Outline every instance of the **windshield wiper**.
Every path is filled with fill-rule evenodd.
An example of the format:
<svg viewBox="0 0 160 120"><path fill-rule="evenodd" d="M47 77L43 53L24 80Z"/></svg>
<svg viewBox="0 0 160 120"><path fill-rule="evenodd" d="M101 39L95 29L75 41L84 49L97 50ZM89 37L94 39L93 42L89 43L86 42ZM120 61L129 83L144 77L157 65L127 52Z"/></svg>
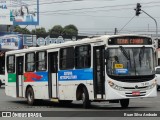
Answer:
<svg viewBox="0 0 160 120"><path fill-rule="evenodd" d="M139 55L139 60L140 66L141 68L141 62L144 56L144 54L145 46L141 47Z"/></svg>
<svg viewBox="0 0 160 120"><path fill-rule="evenodd" d="M129 52L127 53L124 47L120 46L120 49L123 54L127 59L128 60L129 60L130 67L132 67L131 64L130 53Z"/></svg>
<svg viewBox="0 0 160 120"><path fill-rule="evenodd" d="M120 49L123 54L127 59L128 60L130 60L130 57L124 48L125 47L120 46Z"/></svg>

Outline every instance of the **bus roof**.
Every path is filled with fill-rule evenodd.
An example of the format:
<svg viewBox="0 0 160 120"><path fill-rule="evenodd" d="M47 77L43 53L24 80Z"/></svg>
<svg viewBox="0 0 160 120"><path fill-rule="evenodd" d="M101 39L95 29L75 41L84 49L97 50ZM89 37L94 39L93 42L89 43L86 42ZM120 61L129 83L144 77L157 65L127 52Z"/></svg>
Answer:
<svg viewBox="0 0 160 120"><path fill-rule="evenodd" d="M6 54L10 54L23 53L34 51L38 51L50 49L55 48L62 48L68 46L78 45L90 43L99 42L105 42L105 40L108 40L106 39L114 37L127 36L138 36L147 37L151 38L148 36L142 35L128 34L124 34L122 35L105 35L97 37L89 38L85 38L80 40L74 41L70 41L58 44L53 44L37 47L31 47L26 49L16 50L6 52Z"/></svg>

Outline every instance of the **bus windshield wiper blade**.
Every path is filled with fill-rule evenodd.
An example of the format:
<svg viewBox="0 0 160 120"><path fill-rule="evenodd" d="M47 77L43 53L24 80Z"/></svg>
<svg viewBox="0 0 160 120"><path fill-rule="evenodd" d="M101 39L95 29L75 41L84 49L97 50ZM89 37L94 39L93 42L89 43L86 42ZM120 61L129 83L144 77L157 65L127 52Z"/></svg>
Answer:
<svg viewBox="0 0 160 120"><path fill-rule="evenodd" d="M123 54L127 59L128 60L129 60L130 67L132 67L131 64L130 53L129 52L127 53L124 47L120 46L120 49Z"/></svg>
<svg viewBox="0 0 160 120"><path fill-rule="evenodd" d="M120 46L120 49L123 54L127 59L128 60L130 60L130 58L128 54L124 48L125 47Z"/></svg>

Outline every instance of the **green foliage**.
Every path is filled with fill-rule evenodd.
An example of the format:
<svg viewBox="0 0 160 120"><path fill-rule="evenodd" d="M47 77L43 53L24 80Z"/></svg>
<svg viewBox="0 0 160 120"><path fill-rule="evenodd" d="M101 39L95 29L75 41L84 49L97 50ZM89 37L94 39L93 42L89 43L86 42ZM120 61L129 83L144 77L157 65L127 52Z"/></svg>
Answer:
<svg viewBox="0 0 160 120"><path fill-rule="evenodd" d="M38 28L35 30L36 29L32 29L31 33L34 34L46 34L47 33L44 27L40 27L42 28Z"/></svg>
<svg viewBox="0 0 160 120"><path fill-rule="evenodd" d="M77 27L71 24L64 27L64 34L67 35L78 35L78 31Z"/></svg>
<svg viewBox="0 0 160 120"><path fill-rule="evenodd" d="M30 31L26 28L28 27L22 28L21 27L17 25L18 26L14 26L14 31L12 32L17 32L21 34L40 34L38 35L44 34L48 34L46 33L51 34L53 34L58 36L63 35L78 35L78 30L76 26L71 24L70 25L66 25L64 28L60 25L56 25L54 26L50 29L49 29L48 33L44 27L39 28L35 29L33 29Z"/></svg>
<svg viewBox="0 0 160 120"><path fill-rule="evenodd" d="M49 30L49 34L59 35L57 36L59 36L63 34L63 27L60 25L56 25L54 26Z"/></svg>
<svg viewBox="0 0 160 120"><path fill-rule="evenodd" d="M63 28L61 25L56 25L52 27L53 28L49 30L49 34L53 34L58 36L63 35L78 35L78 30L76 26L71 24L72 25L68 25Z"/></svg>
<svg viewBox="0 0 160 120"><path fill-rule="evenodd" d="M30 34L30 31L26 28L22 28L19 26L15 26L14 31L15 32L17 32L23 34Z"/></svg>

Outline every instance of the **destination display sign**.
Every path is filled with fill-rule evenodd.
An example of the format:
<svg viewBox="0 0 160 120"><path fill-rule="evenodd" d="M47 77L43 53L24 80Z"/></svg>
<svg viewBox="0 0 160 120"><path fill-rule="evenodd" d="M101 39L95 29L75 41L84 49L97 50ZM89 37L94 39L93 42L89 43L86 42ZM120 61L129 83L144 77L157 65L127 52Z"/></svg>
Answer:
<svg viewBox="0 0 160 120"><path fill-rule="evenodd" d="M151 45L152 44L152 40L150 38L144 37L113 37L115 38L111 38L108 40L108 44L111 45Z"/></svg>

